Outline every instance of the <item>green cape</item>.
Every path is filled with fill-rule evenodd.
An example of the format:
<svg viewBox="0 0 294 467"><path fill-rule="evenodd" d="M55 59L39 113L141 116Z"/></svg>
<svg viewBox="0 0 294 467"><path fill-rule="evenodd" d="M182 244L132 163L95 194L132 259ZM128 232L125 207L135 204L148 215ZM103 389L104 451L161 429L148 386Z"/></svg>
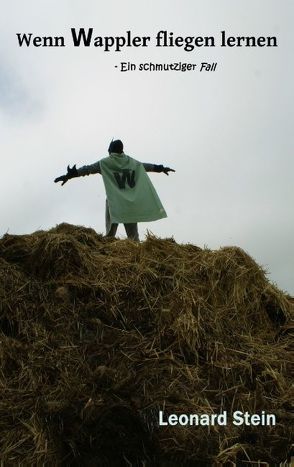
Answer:
<svg viewBox="0 0 294 467"><path fill-rule="evenodd" d="M108 202L111 221L113 223L130 223L154 221L168 216L167 215L142 163L123 153L121 154L111 153L110 156L100 160L101 173L103 178Z"/></svg>

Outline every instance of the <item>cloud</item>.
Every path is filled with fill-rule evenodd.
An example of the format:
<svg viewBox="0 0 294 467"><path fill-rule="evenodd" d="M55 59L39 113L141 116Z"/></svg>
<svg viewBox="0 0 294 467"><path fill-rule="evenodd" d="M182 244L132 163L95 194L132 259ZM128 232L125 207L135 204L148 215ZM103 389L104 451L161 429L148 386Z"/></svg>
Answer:
<svg viewBox="0 0 294 467"><path fill-rule="evenodd" d="M40 100L39 100L29 92L28 88L25 86L19 73L7 64L5 64L5 59L0 56L0 112L8 118L20 120L23 119L27 120L34 117L42 111L42 106Z"/></svg>

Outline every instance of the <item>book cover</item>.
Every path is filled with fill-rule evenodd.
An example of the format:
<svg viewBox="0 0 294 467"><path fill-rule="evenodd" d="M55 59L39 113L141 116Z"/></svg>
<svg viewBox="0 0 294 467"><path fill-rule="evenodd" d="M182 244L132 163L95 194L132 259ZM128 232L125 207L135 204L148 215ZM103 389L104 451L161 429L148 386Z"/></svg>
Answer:
<svg viewBox="0 0 294 467"><path fill-rule="evenodd" d="M151 0L145 3L132 1L16 1L2 4L0 37L1 209L1 303L2 389L0 459L5 463L64 465L208 465L257 462L285 463L291 449L289 348L290 319L293 314L293 159L292 155L293 55L292 22L294 7L290 0L204 1ZM119 157L119 166L110 165Z"/></svg>

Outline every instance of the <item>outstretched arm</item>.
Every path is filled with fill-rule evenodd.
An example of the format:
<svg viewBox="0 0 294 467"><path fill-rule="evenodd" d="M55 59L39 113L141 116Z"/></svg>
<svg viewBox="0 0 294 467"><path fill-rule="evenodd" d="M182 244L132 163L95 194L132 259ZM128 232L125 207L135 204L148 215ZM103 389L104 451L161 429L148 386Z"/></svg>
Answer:
<svg viewBox="0 0 294 467"><path fill-rule="evenodd" d="M143 163L144 169L145 167L146 172L151 172L164 173L167 175L169 175L168 171L169 172L175 172L175 170L168 167L164 167L163 165L159 165L147 163Z"/></svg>
<svg viewBox="0 0 294 467"><path fill-rule="evenodd" d="M67 169L67 174L61 176L55 179L54 182L56 183L60 181L62 182L62 187L69 179L73 178L78 177L78 173L75 164L71 169L69 165L68 164Z"/></svg>
<svg viewBox="0 0 294 467"><path fill-rule="evenodd" d="M99 173L101 174L101 170L99 161L90 165L86 165L81 167L82 168L77 169L78 173L78 176L82 176Z"/></svg>
<svg viewBox="0 0 294 467"><path fill-rule="evenodd" d="M82 176L99 173L101 173L100 165L98 161L95 163L90 165L86 165L78 169L76 169L76 165L74 165L71 169L69 165L68 164L67 170L67 174L63 175L59 177L54 180L55 183L62 181L62 185L64 185L69 179L77 177Z"/></svg>

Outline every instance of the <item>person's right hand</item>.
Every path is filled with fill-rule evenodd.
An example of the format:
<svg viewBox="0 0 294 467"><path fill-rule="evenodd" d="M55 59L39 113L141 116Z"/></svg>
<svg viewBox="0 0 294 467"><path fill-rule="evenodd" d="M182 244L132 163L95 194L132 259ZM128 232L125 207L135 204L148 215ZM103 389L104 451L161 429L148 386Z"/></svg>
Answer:
<svg viewBox="0 0 294 467"><path fill-rule="evenodd" d="M163 170L163 172L167 175L169 175L168 171L169 172L175 172L175 170L168 167L164 167Z"/></svg>

